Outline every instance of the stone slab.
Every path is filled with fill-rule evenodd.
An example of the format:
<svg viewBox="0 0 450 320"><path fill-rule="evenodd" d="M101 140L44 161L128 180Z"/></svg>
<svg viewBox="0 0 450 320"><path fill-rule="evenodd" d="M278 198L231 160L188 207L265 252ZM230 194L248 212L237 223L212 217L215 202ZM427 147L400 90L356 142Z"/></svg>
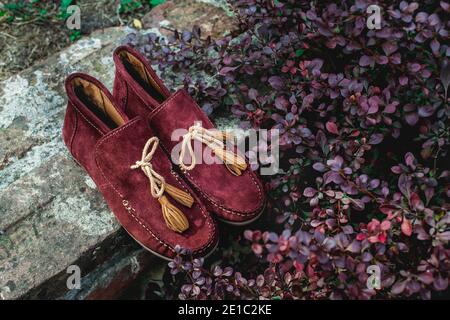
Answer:
<svg viewBox="0 0 450 320"><path fill-rule="evenodd" d="M134 272L137 263L140 270L145 270L146 266L155 263L148 254L144 254L119 226L93 182L71 158L62 141L61 131L65 109L67 103L63 86L66 76L76 71L86 72L99 79L111 89L114 76L112 52L119 45L126 34L133 31L125 26L97 31L60 52L24 71L0 82L0 299L44 299L59 298L68 299L111 298L118 294L138 276L139 272ZM176 6L165 12L161 21L161 11L153 10L152 31L160 34L166 24L183 27L193 22L207 19L203 12L214 12L215 19L227 21L213 32L226 32L231 25L228 15L223 9L223 1L201 0L189 14L181 15L185 2L176 1ZM74 264L80 267L85 285L80 292L67 291L67 267Z"/></svg>
<svg viewBox="0 0 450 320"><path fill-rule="evenodd" d="M84 39L45 61L0 83L0 281L0 294L3 299L19 298L32 289L37 288L49 279L63 272L68 266L84 257L90 256L108 239L117 233L120 228L92 181L71 159L62 142L61 131L66 102L63 86L65 77L76 70L87 72L103 80L110 88L113 76L111 53L124 36L130 31L125 28L112 28L94 34L88 39Z"/></svg>

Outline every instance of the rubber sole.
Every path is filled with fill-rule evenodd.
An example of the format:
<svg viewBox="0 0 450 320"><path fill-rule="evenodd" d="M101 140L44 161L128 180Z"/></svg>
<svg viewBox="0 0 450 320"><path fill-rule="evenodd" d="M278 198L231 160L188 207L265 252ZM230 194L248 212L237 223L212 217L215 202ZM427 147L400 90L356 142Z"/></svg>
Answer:
<svg viewBox="0 0 450 320"><path fill-rule="evenodd" d="M147 251L148 251L154 255L164 260L171 262L173 259L166 257L148 248L131 235L125 228L123 228L130 237L135 241L143 248ZM208 257L217 249L219 241L217 241L214 247L207 255L203 256L203 258L207 258ZM85 168L73 157L72 158L76 164L85 170L85 172L87 172Z"/></svg>
<svg viewBox="0 0 450 320"><path fill-rule="evenodd" d="M168 262L173 261L173 258L169 258L162 255L150 249L144 245L135 238L124 228L123 228L132 239L137 242L140 246L154 255ZM217 249L219 241L217 241L215 245L207 255L203 256L201 257L205 259L208 257Z"/></svg>
<svg viewBox="0 0 450 320"><path fill-rule="evenodd" d="M263 208L261 210L256 216L249 220L241 222L237 222L226 220L222 218L217 215L215 215L216 219L227 224L240 227L241 226L245 226L252 223L258 219L260 218L266 207L267 201L264 204Z"/></svg>

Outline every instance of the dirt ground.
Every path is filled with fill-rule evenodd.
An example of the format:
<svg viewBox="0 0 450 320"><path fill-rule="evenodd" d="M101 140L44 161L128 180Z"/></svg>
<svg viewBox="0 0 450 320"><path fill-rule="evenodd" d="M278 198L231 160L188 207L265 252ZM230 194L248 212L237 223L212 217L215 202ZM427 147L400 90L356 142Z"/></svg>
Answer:
<svg viewBox="0 0 450 320"><path fill-rule="evenodd" d="M59 1L49 1L45 4L46 16L42 17L38 15L26 18L20 16L15 18L14 21L7 21L6 16L0 16L0 81L32 65L37 61L41 60L71 44L75 40L70 38L72 31L67 28L64 20L58 17ZM80 6L81 12L81 35L85 35L90 33L95 30L118 25L125 24L131 25L134 19L139 19L151 9L147 3L140 8L127 13L118 14L118 7L121 0L100 0L94 1L78 0L76 4ZM6 3L11 1L0 1L0 8Z"/></svg>

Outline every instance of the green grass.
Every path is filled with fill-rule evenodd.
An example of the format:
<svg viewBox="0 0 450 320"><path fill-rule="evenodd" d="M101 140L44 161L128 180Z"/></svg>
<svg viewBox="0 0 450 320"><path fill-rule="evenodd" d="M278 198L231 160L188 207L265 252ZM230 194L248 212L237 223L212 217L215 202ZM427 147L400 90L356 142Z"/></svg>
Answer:
<svg viewBox="0 0 450 320"><path fill-rule="evenodd" d="M60 20L65 20L70 16L67 12L67 8L76 2L73 0L62 0L59 5L58 5L51 1L35 0L28 1L20 0L8 1L1 6L0 7L0 22L6 21L6 22L11 23L18 20L23 21L28 21L36 19L40 19L42 20L56 18ZM138 9L141 9L146 2L150 7L155 7L165 2L165 0L149 0L145 1L135 0L121 0L119 4L119 13L131 13Z"/></svg>
<svg viewBox="0 0 450 320"><path fill-rule="evenodd" d="M67 8L71 5L77 2L73 0L62 0L59 2L54 1L36 0L27 1L21 0L12 0L4 2L0 7L0 24L5 23L11 24L20 23L18 24L27 23L42 22L63 26L63 22L69 18L70 14L67 13ZM117 9L120 14L129 15L145 7L147 10L165 2L165 0L147 0L143 1L137 0L121 0L118 5ZM80 38L82 33L78 30L67 30L68 36L72 42Z"/></svg>
<svg viewBox="0 0 450 320"><path fill-rule="evenodd" d="M4 18L0 21L5 21L9 23L18 20L27 21L33 19L46 19L49 14L49 7L48 3L44 3L43 1L33 1L28 2L24 1L13 1L5 3L4 5L0 7L0 18Z"/></svg>
<svg viewBox="0 0 450 320"><path fill-rule="evenodd" d="M119 6L119 12L122 13L127 13L135 11L137 9L142 8L143 5L145 1L135 0L121 0ZM147 2L151 7L155 7L165 2L165 0L147 0Z"/></svg>

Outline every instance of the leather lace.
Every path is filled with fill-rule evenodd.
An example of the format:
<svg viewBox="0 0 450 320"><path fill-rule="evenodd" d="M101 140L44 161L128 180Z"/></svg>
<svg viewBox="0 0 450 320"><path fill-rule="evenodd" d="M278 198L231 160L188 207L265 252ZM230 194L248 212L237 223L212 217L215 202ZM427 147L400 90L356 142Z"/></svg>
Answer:
<svg viewBox="0 0 450 320"><path fill-rule="evenodd" d="M192 141L196 140L208 146L214 153L217 157L221 159L229 171L234 175L238 176L242 174L242 171L246 171L247 165L243 157L236 153L226 149L226 142L232 136L225 132L214 130L209 130L204 128L199 124L195 124L189 128L189 131L183 137L179 159L179 164L182 170L193 170L197 163L194 151L192 145ZM186 153L188 153L191 159L191 163L186 165L184 161Z"/></svg>
<svg viewBox="0 0 450 320"><path fill-rule="evenodd" d="M177 202L187 207L192 207L194 200L190 194L176 187L169 184L165 181L164 177L154 170L151 162L159 144L159 139L156 137L151 137L146 143L143 149L141 159L131 166L131 169L136 169L140 168L149 179L151 195L158 200L161 206L163 217L168 227L173 231L181 233L189 228L189 224L187 219L183 212L171 203L165 193L171 196Z"/></svg>

